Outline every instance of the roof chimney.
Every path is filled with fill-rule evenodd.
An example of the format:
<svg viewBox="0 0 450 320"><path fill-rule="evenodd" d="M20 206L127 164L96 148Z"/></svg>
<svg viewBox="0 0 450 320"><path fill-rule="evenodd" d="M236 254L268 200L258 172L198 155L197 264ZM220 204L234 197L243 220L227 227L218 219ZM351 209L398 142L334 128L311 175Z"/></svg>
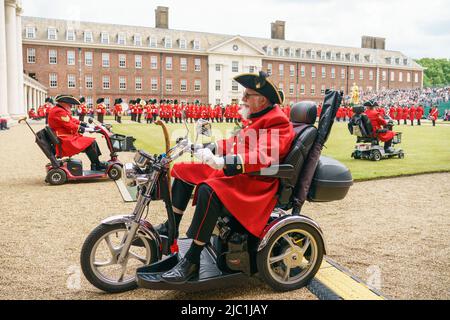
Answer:
<svg viewBox="0 0 450 320"><path fill-rule="evenodd" d="M284 21L278 21L278 20L271 24L271 38L274 39L285 40L285 28L286 22Z"/></svg>
<svg viewBox="0 0 450 320"><path fill-rule="evenodd" d="M377 49L386 50L386 39L384 38L367 36L363 36L362 39L362 48L371 49Z"/></svg>
<svg viewBox="0 0 450 320"><path fill-rule="evenodd" d="M156 10L155 11L155 26L156 28L167 29L169 28L169 9L168 7L158 6Z"/></svg>

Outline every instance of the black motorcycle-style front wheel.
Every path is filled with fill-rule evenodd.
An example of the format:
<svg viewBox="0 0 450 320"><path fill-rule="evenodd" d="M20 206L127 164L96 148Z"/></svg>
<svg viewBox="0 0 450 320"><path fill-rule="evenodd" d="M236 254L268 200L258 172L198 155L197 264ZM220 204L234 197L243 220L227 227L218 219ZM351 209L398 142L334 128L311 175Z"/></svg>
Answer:
<svg viewBox="0 0 450 320"><path fill-rule="evenodd" d="M86 278L92 285L101 290L110 293L121 293L136 289L137 285L135 278L137 269L156 262L158 256L157 251L157 246L155 241L144 236L144 234L138 233L135 238L126 258L122 264L118 262L119 257L128 233L129 232L125 224L107 225L102 224L95 229L87 238L82 248L80 260L82 270Z"/></svg>

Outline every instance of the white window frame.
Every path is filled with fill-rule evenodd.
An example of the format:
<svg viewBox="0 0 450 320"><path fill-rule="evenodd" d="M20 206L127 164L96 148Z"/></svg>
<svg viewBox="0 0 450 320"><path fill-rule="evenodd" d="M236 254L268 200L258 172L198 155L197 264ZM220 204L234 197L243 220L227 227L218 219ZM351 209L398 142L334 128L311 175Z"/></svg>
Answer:
<svg viewBox="0 0 450 320"><path fill-rule="evenodd" d="M85 78L85 85L86 89L93 89L93 75L86 75Z"/></svg>
<svg viewBox="0 0 450 320"><path fill-rule="evenodd" d="M188 59L184 57L181 57L180 60L180 71L187 71L188 69Z"/></svg>
<svg viewBox="0 0 450 320"><path fill-rule="evenodd" d="M289 90L289 94L292 95L296 94L295 93L295 84L290 84Z"/></svg>
<svg viewBox="0 0 450 320"><path fill-rule="evenodd" d="M239 86L238 82L237 82L234 80L232 80L232 92L238 92L239 90Z"/></svg>
<svg viewBox="0 0 450 320"><path fill-rule="evenodd" d="M93 43L93 35L92 31L85 31L84 34L84 42L87 43Z"/></svg>
<svg viewBox="0 0 450 320"><path fill-rule="evenodd" d="M151 91L158 91L158 79L156 78L152 78L151 81Z"/></svg>
<svg viewBox="0 0 450 320"><path fill-rule="evenodd" d="M172 40L172 38L168 36L164 38L164 48L167 49L172 49L173 45Z"/></svg>
<svg viewBox="0 0 450 320"><path fill-rule="evenodd" d="M48 40L57 41L58 39L57 33L57 29L53 27L49 27L51 28L48 28L47 33L48 31Z"/></svg>
<svg viewBox="0 0 450 320"><path fill-rule="evenodd" d="M387 71L382 71L382 81L387 81Z"/></svg>
<svg viewBox="0 0 450 320"><path fill-rule="evenodd" d="M36 27L32 26L27 26L26 29L25 33L25 37L28 39L35 39L36 37Z"/></svg>
<svg viewBox="0 0 450 320"><path fill-rule="evenodd" d="M68 50L67 53L67 65L71 65L72 66L76 64L76 52L73 50Z"/></svg>
<svg viewBox="0 0 450 320"><path fill-rule="evenodd" d="M326 87L327 86L323 85L321 87L321 95L324 96L325 95Z"/></svg>
<svg viewBox="0 0 450 320"><path fill-rule="evenodd" d="M34 48L27 48L27 63L30 64L35 64L36 62L36 49Z"/></svg>
<svg viewBox="0 0 450 320"><path fill-rule="evenodd" d="M194 71L197 72L201 72L201 59L197 58L194 61Z"/></svg>
<svg viewBox="0 0 450 320"><path fill-rule="evenodd" d="M172 92L173 90L173 80L171 79L166 79L165 86L165 91L168 92Z"/></svg>
<svg viewBox="0 0 450 320"><path fill-rule="evenodd" d="M102 86L103 90L110 90L111 88L111 80L110 76L102 76Z"/></svg>
<svg viewBox="0 0 450 320"><path fill-rule="evenodd" d="M125 54L119 54L119 68L126 68L127 66L127 55Z"/></svg>
<svg viewBox="0 0 450 320"><path fill-rule="evenodd" d="M142 91L143 89L143 81L142 77L136 77L135 80L135 90L138 91Z"/></svg>
<svg viewBox="0 0 450 320"><path fill-rule="evenodd" d="M105 68L109 68L110 66L110 54L108 53L102 53L102 67Z"/></svg>
<svg viewBox="0 0 450 320"><path fill-rule="evenodd" d="M316 68L317 67L313 66L311 68L311 78L316 78Z"/></svg>
<svg viewBox="0 0 450 320"><path fill-rule="evenodd" d="M117 44L120 45L126 45L127 43L126 34L122 32L120 32L119 34L118 32L117 39Z"/></svg>
<svg viewBox="0 0 450 320"><path fill-rule="evenodd" d="M399 74L399 80L397 81L402 82L403 82L403 72L400 71Z"/></svg>
<svg viewBox="0 0 450 320"><path fill-rule="evenodd" d="M158 68L158 57L156 56L151 56L151 69L153 70L157 70Z"/></svg>
<svg viewBox="0 0 450 320"><path fill-rule="evenodd" d="M279 64L279 75L280 77L284 77L284 64Z"/></svg>
<svg viewBox="0 0 450 320"><path fill-rule="evenodd" d="M335 79L336 77L336 68L334 67L332 67L331 72L331 79Z"/></svg>
<svg viewBox="0 0 450 320"><path fill-rule="evenodd" d="M199 50L201 49L200 40L196 39L193 41L193 50Z"/></svg>
<svg viewBox="0 0 450 320"><path fill-rule="evenodd" d="M310 91L312 96L313 96L317 93L316 92L315 84L312 84L311 87L311 91Z"/></svg>
<svg viewBox="0 0 450 320"><path fill-rule="evenodd" d="M58 63L58 51L55 49L50 49L48 55L49 53L49 64L52 65L57 65Z"/></svg>
<svg viewBox="0 0 450 320"><path fill-rule="evenodd" d="M419 81L419 74L417 73L415 73L414 76L415 81L413 82L418 83Z"/></svg>
<svg viewBox="0 0 450 320"><path fill-rule="evenodd" d="M267 67L267 72L270 77L273 73L273 66L270 62Z"/></svg>
<svg viewBox="0 0 450 320"><path fill-rule="evenodd" d="M135 68L138 69L142 69L143 67L143 59L142 55L135 55Z"/></svg>
<svg viewBox="0 0 450 320"><path fill-rule="evenodd" d="M222 87L221 84L221 80L216 80L215 83L215 91L219 91L220 92Z"/></svg>
<svg viewBox="0 0 450 320"><path fill-rule="evenodd" d="M304 78L306 74L306 68L303 64L301 67L301 77Z"/></svg>
<svg viewBox="0 0 450 320"><path fill-rule="evenodd" d="M69 41L75 41L76 39L76 31L73 29L68 29L66 33L66 40Z"/></svg>
<svg viewBox="0 0 450 320"><path fill-rule="evenodd" d="M393 82L395 82L395 72L393 71L391 71L390 77L390 81Z"/></svg>
<svg viewBox="0 0 450 320"><path fill-rule="evenodd" d="M266 54L270 56L274 55L273 54L273 48L271 46L267 46L266 49Z"/></svg>
<svg viewBox="0 0 450 320"><path fill-rule="evenodd" d="M122 90L127 90L127 77L125 76L119 76L119 90L124 91Z"/></svg>
<svg viewBox="0 0 450 320"><path fill-rule="evenodd" d="M201 91L201 87L202 85L201 80L197 79L196 79L194 83L194 90L195 92L199 92Z"/></svg>
<svg viewBox="0 0 450 320"><path fill-rule="evenodd" d="M179 40L179 49L187 49L187 40L182 38L182 39Z"/></svg>
<svg viewBox="0 0 450 320"><path fill-rule="evenodd" d="M370 70L369 73L369 81L373 81L374 79L374 74L373 70Z"/></svg>
<svg viewBox="0 0 450 320"><path fill-rule="evenodd" d="M295 77L296 70L295 65L290 65L290 77Z"/></svg>
<svg viewBox="0 0 450 320"><path fill-rule="evenodd" d="M76 75L72 74L68 74L67 77L68 88L71 89L75 89L76 87Z"/></svg>
<svg viewBox="0 0 450 320"><path fill-rule="evenodd" d="M239 62L237 61L232 61L232 72L234 73L238 73L239 71Z"/></svg>
<svg viewBox="0 0 450 320"><path fill-rule="evenodd" d="M300 93L301 95L305 95L305 84L301 84L300 89Z"/></svg>
<svg viewBox="0 0 450 320"><path fill-rule="evenodd" d="M187 92L187 80L185 79L181 79L180 82L180 92Z"/></svg>
<svg viewBox="0 0 450 320"><path fill-rule="evenodd" d="M86 96L86 105L90 107L94 106L93 105L93 98L92 96L88 96L87 98Z"/></svg>
<svg viewBox="0 0 450 320"><path fill-rule="evenodd" d="M341 79L345 79L346 77L346 71L343 67L341 70Z"/></svg>
<svg viewBox="0 0 450 320"><path fill-rule="evenodd" d="M139 34L135 34L134 37L134 46L142 46L142 36Z"/></svg>
<svg viewBox="0 0 450 320"><path fill-rule="evenodd" d="M220 64L216 64L215 66L216 72L221 72L222 66Z"/></svg>
<svg viewBox="0 0 450 320"><path fill-rule="evenodd" d="M93 59L94 55L93 52L89 51L87 52L85 52L85 66L92 67L93 65Z"/></svg>
<svg viewBox="0 0 450 320"><path fill-rule="evenodd" d="M359 78L360 80L364 80L364 71L362 68L359 73Z"/></svg>
<svg viewBox="0 0 450 320"><path fill-rule="evenodd" d="M325 79L327 74L326 71L326 67L322 67L322 78Z"/></svg>
<svg viewBox="0 0 450 320"><path fill-rule="evenodd" d="M49 87L52 88L58 88L58 75L55 73L50 73L49 76Z"/></svg>
<svg viewBox="0 0 450 320"><path fill-rule="evenodd" d="M165 67L167 71L172 71L173 69L173 57L166 57L165 62Z"/></svg>
<svg viewBox="0 0 450 320"><path fill-rule="evenodd" d="M108 44L106 45L110 44L110 36L108 32L102 32L101 35L101 44Z"/></svg>
<svg viewBox="0 0 450 320"><path fill-rule="evenodd" d="M411 81L411 73L409 72L407 72L407 82L410 83Z"/></svg>
<svg viewBox="0 0 450 320"><path fill-rule="evenodd" d="M152 35L149 39L149 47L153 48L157 48L157 38L153 36Z"/></svg>
<svg viewBox="0 0 450 320"><path fill-rule="evenodd" d="M350 80L354 80L355 78L355 73L353 68L351 69L350 70Z"/></svg>

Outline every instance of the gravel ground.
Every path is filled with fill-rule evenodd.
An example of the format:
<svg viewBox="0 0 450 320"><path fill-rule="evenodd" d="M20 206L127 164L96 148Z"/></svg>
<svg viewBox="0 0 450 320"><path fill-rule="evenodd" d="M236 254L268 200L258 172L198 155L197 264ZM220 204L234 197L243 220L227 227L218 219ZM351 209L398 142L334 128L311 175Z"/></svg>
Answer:
<svg viewBox="0 0 450 320"><path fill-rule="evenodd" d="M79 253L85 238L102 219L112 215L132 212L134 204L124 204L115 185L112 181L65 185L58 187L47 186L44 182L45 173L44 166L48 161L35 144L30 131L24 126L15 126L9 132L0 132L0 173L3 177L0 181L0 205L2 216L0 239L0 299L184 299L274 299L288 299L303 300L316 298L306 289L284 294L274 293L256 278L238 288L200 294L187 294L172 292L156 292L141 290L119 295L103 294L89 284L82 275L79 266ZM360 183L354 186L346 200L334 204L308 205L304 211L323 225L330 256L364 280L380 288L383 293L395 299L450 299L450 248L449 243L450 217L450 174L435 174L422 176ZM155 205L149 215L152 222L159 223L165 219L161 206ZM191 208L182 225L182 229L187 229L192 213ZM132 155L124 155L121 160L125 160ZM84 155L79 158L88 163ZM355 203L368 203L364 207Z"/></svg>

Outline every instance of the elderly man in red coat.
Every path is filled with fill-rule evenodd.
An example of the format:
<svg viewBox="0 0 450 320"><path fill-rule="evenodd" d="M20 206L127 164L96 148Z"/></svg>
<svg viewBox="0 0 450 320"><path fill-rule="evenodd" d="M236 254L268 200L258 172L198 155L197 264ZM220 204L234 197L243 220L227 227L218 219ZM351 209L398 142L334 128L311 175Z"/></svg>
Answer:
<svg viewBox="0 0 450 320"><path fill-rule="evenodd" d="M411 122L411 126L414 126L414 121L416 117L416 110L417 110L414 105L412 105L409 110L409 118Z"/></svg>
<svg viewBox="0 0 450 320"><path fill-rule="evenodd" d="M101 153L97 144L94 138L84 137L82 134L86 132L93 132L93 129L89 128L86 124L72 117L71 110L72 105L80 105L80 102L72 96L68 95L61 95L56 98L56 106L50 110L49 117L49 126L54 132L61 142L61 150L56 151L59 158L67 157L71 157L82 152L86 153L91 162L91 170L96 171L100 171L106 169L107 165L99 161L99 157Z"/></svg>
<svg viewBox="0 0 450 320"><path fill-rule="evenodd" d="M196 211L188 235L194 241L185 257L170 271L162 275L163 280L170 283L184 283L198 274L201 253L206 243L208 243L219 217L231 215L254 236L260 237L269 220L271 214L277 203L276 194L279 187L279 180L249 175L253 172L258 172L274 164L278 163L287 156L294 138L293 127L278 105L283 103L282 95L264 73L248 74L239 76L234 79L246 88L243 99L244 104L239 111L243 118L248 118L248 126L243 128L237 135L225 140L219 141L213 146L197 150L196 155L202 164L176 164L171 173L175 179L172 191L177 229L195 188ZM168 234L168 223L156 227L159 233Z"/></svg>
<svg viewBox="0 0 450 320"><path fill-rule="evenodd" d="M416 115L417 123L420 127L421 125L421 121L423 117L425 112L424 113L424 109L422 105L419 105L416 110Z"/></svg>
<svg viewBox="0 0 450 320"><path fill-rule="evenodd" d="M366 114L371 122L373 129L373 134L381 141L385 143L384 148L386 153L390 153L394 152L392 145L393 138L395 137L395 133L391 131L382 128L387 127L387 122L376 109L378 105L377 102L371 100L365 103L364 106L367 107Z"/></svg>

